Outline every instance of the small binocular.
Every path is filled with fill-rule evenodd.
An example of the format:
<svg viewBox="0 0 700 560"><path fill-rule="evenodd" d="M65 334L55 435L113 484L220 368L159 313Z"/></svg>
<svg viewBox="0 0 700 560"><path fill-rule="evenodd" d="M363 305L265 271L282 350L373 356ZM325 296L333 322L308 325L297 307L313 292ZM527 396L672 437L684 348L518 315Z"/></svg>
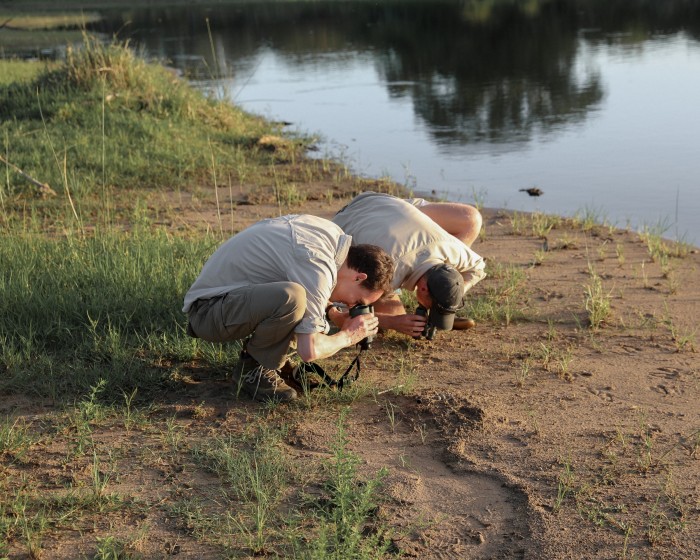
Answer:
<svg viewBox="0 0 700 560"><path fill-rule="evenodd" d="M432 340L434 338L437 328L436 326L431 324L430 318L430 314L428 309L424 307L419 305L414 313L427 318L427 321L421 334L421 335L413 337L418 340L421 336L428 340Z"/></svg>
<svg viewBox="0 0 700 560"><path fill-rule="evenodd" d="M371 314L375 311L372 305L357 305L350 308L349 311L349 316L354 317L366 314ZM361 350L368 350L371 346L371 344L374 338L373 336L368 336L363 339L359 344Z"/></svg>

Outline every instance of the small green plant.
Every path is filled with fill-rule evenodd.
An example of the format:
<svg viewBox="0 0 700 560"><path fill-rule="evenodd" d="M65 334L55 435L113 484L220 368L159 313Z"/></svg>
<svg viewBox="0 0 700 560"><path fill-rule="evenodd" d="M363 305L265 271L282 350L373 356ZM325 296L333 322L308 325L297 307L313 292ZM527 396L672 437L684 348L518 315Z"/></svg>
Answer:
<svg viewBox="0 0 700 560"><path fill-rule="evenodd" d="M535 266L539 266L543 264L548 254L548 252L544 250L540 249L540 250L535 251L534 260L533 258L532 265Z"/></svg>
<svg viewBox="0 0 700 560"><path fill-rule="evenodd" d="M124 401L125 403L123 415L124 419L124 425L127 431L130 431L133 426L136 422L136 413L133 408L133 401L136 395L138 389L135 387L131 394L123 393Z"/></svg>
<svg viewBox="0 0 700 560"><path fill-rule="evenodd" d="M619 266L623 266L625 262L624 247L622 244L618 243L616 245L616 255Z"/></svg>
<svg viewBox="0 0 700 560"><path fill-rule="evenodd" d="M553 507L553 512L556 513L560 510L566 498L574 489L575 476L573 470L572 464L570 459L563 460L563 469L558 478L557 493Z"/></svg>
<svg viewBox="0 0 700 560"><path fill-rule="evenodd" d="M610 316L611 310L611 305L610 303L611 297L610 293L604 292L601 279L597 274L593 273L589 284L584 287L584 306L588 315L589 325L591 329L596 330L603 326Z"/></svg>
<svg viewBox="0 0 700 560"><path fill-rule="evenodd" d="M640 271L642 279L643 287L646 289L651 289L651 288L645 266L646 261L642 261L640 268Z"/></svg>
<svg viewBox="0 0 700 560"><path fill-rule="evenodd" d="M549 235L550 231L561 223L561 218L537 212L532 214L531 219L531 230L534 237L545 238Z"/></svg>
<svg viewBox="0 0 700 560"><path fill-rule="evenodd" d="M580 227L585 232L592 232L600 225L607 221L606 214L602 209L593 207L586 206L583 210L576 213L572 221Z"/></svg>
<svg viewBox="0 0 700 560"><path fill-rule="evenodd" d="M113 478L115 473L115 466L112 461L107 470L98 457L97 451L93 448L93 459L91 469L91 483L89 503L94 504L98 511L104 511L104 509L118 502L119 495L106 491Z"/></svg>
<svg viewBox="0 0 700 560"><path fill-rule="evenodd" d="M633 533L633 527L631 524L627 524L625 528L623 547L623 549L620 557L624 560L627 558L628 547L630 538Z"/></svg>
<svg viewBox="0 0 700 560"><path fill-rule="evenodd" d="M0 456L4 453L11 453L16 456L20 456L28 449L32 442L32 439L29 433L29 428L26 423L18 418L13 418L5 417L0 423Z"/></svg>
<svg viewBox="0 0 700 560"><path fill-rule="evenodd" d="M515 382L517 386L522 388L530 374L531 364L530 359L526 358L522 363L515 373Z"/></svg>
<svg viewBox="0 0 700 560"><path fill-rule="evenodd" d="M424 446L427 438L427 426L424 422L414 427L418 432L420 436L421 442Z"/></svg>
<svg viewBox="0 0 700 560"><path fill-rule="evenodd" d="M94 444L92 436L93 428L93 424L98 422L104 419L108 413L108 408L99 402L98 396L105 391L107 384L105 379L100 379L97 384L91 387L88 395L77 403L71 412L70 416L70 420L75 430L75 445L74 452L78 455L82 455L87 452L88 448L92 448Z"/></svg>
<svg viewBox="0 0 700 560"><path fill-rule="evenodd" d="M510 220L512 228L513 234L519 236L524 234L525 229L527 225L526 223L527 221L525 215L522 213L515 211L510 216Z"/></svg>
<svg viewBox="0 0 700 560"><path fill-rule="evenodd" d="M129 552L129 546L116 537L112 536L105 537L97 537L97 551L93 558L95 560L129 560L136 557Z"/></svg>
<svg viewBox="0 0 700 560"><path fill-rule="evenodd" d="M607 253L607 240L604 240L602 244L598 246L597 250L598 258L599 261L603 261L606 259Z"/></svg>
<svg viewBox="0 0 700 560"><path fill-rule="evenodd" d="M645 473L649 470L653 463L652 459L653 439L651 430L646 420L646 416L643 411L640 415L640 437L642 445L638 448L637 462L637 466L640 472Z"/></svg>
<svg viewBox="0 0 700 560"><path fill-rule="evenodd" d="M558 375L562 378L568 381L572 381L572 376L570 370L570 364L573 358L573 352L570 347L567 350L559 354L557 358L557 362L559 367L559 371Z"/></svg>
<svg viewBox="0 0 700 560"><path fill-rule="evenodd" d="M397 394L410 394L414 389L418 380L418 372L413 360L413 355L410 347L409 349L397 357L396 366L398 370L396 373L396 381L397 385L394 391Z"/></svg>
<svg viewBox="0 0 700 560"><path fill-rule="evenodd" d="M543 369L545 369L545 371L549 371L550 363L552 359L554 353L552 347L544 343L540 343L539 347L534 354L541 360Z"/></svg>
<svg viewBox="0 0 700 560"><path fill-rule="evenodd" d="M671 338L678 352L686 351L695 352L695 337L697 332L697 328L692 329L679 327L675 322L669 311L667 302L665 305L665 312L663 322L669 329L671 336Z"/></svg>
<svg viewBox="0 0 700 560"><path fill-rule="evenodd" d="M273 534L270 525L277 522L279 515L277 507L291 476L291 466L281 449L281 441L282 431L269 429L263 424L262 428L240 436L217 437L193 448L192 452L195 459L202 465L222 478L231 494L238 504L235 510L217 523L231 524L231 528L254 554L259 554L266 549L269 541Z"/></svg>
<svg viewBox="0 0 700 560"><path fill-rule="evenodd" d="M573 249L577 248L577 244L575 239L571 236L569 232L564 232L563 236L557 240L554 246L555 249L560 250Z"/></svg>
<svg viewBox="0 0 700 560"><path fill-rule="evenodd" d="M379 490L387 473L386 469L381 469L375 478L371 479L363 484L359 484L357 472L359 458L347 450L348 442L344 425L347 409L340 415L337 437L332 447L333 457L325 464L328 477L325 487L329 495L328 504L322 510L318 532L309 549L303 556L308 558L321 560L327 558L354 558L381 559L388 550L391 543L386 528L373 521L374 513L379 502ZM373 528L368 531L368 526Z"/></svg>
<svg viewBox="0 0 700 560"><path fill-rule="evenodd" d="M385 404L385 408L392 432L395 432L396 424L397 420L396 419L396 406L388 400Z"/></svg>
<svg viewBox="0 0 700 560"><path fill-rule="evenodd" d="M503 321L507 327L513 320L525 317L525 312L527 308L527 299L525 291L526 285L526 275L523 269L512 265L504 265L500 263L488 263L487 268L487 274L495 282L488 287L484 296L469 298L467 304L466 314L475 319L490 319L496 321Z"/></svg>
<svg viewBox="0 0 700 560"><path fill-rule="evenodd" d="M182 429L173 416L165 420L166 430L161 434L166 444L169 448L171 452L175 453L179 452L182 444L183 436Z"/></svg>
<svg viewBox="0 0 700 560"><path fill-rule="evenodd" d="M678 352L686 351L695 352L695 337L698 329L694 329L691 331L684 331L679 329L672 324L671 325L671 337Z"/></svg>

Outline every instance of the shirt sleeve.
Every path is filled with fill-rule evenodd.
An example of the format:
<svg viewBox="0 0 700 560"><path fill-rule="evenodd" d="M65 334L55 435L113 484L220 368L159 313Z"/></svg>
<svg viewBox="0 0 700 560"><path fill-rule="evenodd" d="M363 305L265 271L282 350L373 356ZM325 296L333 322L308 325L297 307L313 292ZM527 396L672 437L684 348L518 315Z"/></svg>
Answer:
<svg viewBox="0 0 700 560"><path fill-rule="evenodd" d="M464 291L465 293L474 286L486 276L485 268L486 264L483 258L468 247L464 246L465 250L464 255L464 264L458 268L462 271L462 275L464 279Z"/></svg>
<svg viewBox="0 0 700 560"><path fill-rule="evenodd" d="M311 259L307 265L298 273L289 274L290 281L297 282L305 288L307 300L305 312L301 322L295 328L295 332L299 334L311 334L319 332L328 332L329 326L326 317L326 308L329 303L332 289L335 284L336 279L332 272L322 261Z"/></svg>

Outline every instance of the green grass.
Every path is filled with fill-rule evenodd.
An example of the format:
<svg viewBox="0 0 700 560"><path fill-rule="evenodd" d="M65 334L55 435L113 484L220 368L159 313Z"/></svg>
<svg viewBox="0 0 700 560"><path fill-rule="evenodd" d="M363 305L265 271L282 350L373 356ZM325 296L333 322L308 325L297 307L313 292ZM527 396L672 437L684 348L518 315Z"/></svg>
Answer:
<svg viewBox="0 0 700 560"><path fill-rule="evenodd" d="M43 72L33 80L10 83L0 89L0 151L6 159L36 179L58 191L71 192L74 196L101 192L105 189L140 188L185 188L211 173L213 163L222 176L237 180L241 169L246 167L246 151L254 147L261 136L275 132L275 128L259 118L251 116L229 104L210 99L158 65L148 64L122 44L103 45L86 34L83 49L69 50L65 63L55 69ZM11 172L3 182L6 196L26 189L26 181ZM258 158L273 162L278 155L278 151L257 153Z"/></svg>
<svg viewBox="0 0 700 560"><path fill-rule="evenodd" d="M384 557L392 545L385 528L376 522L374 512L379 504L382 481L387 473L386 469L380 470L374 478L364 482L360 480L357 471L360 461L358 457L347 449L348 441L345 424L346 411L339 418L337 436L332 448L333 455L325 464L326 477L325 486L328 496L318 514L317 534L297 551L295 557L311 559L379 559Z"/></svg>
<svg viewBox="0 0 700 560"><path fill-rule="evenodd" d="M601 278L596 274L592 272L589 284L584 285L584 306L587 313L590 328L595 330L600 328L606 324L611 314L611 293L604 291Z"/></svg>
<svg viewBox="0 0 700 560"><path fill-rule="evenodd" d="M110 380L108 393L115 397L158 381L166 370L160 365L169 359L186 360L204 356L214 364L226 361L226 349L189 338L184 331L184 315L181 310L183 296L206 258L218 241L209 237L187 240L156 232L127 233L105 232L86 238L75 236L50 239L32 232L14 233L4 236L0 251L4 272L0 278L0 366L4 371L0 385L5 390L28 391L44 395L66 394L92 386L102 378Z"/></svg>
<svg viewBox="0 0 700 560"><path fill-rule="evenodd" d="M0 22L7 22L7 25L14 29L20 29L26 31L45 30L49 29L82 28L87 24L99 21L101 18L100 14L81 11L72 12L68 11L60 11L48 13L44 12L37 14L17 11L5 10L0 10Z"/></svg>
<svg viewBox="0 0 700 560"><path fill-rule="evenodd" d="M275 127L228 104L210 99L157 65L147 64L123 44L104 45L85 34L83 48L69 52L66 61L56 67L2 60L0 68L11 69L12 82L0 86L0 156L13 165L3 166L0 182L0 260L3 264L0 279L0 389L55 397L85 391L104 379L109 381L101 397L116 400L138 389L148 391L177 373L177 363L200 358L218 367L235 361L236 345L213 345L189 338L184 331L183 296L221 238L203 234L187 239L165 233L153 224L148 192L156 189L169 192L194 191L213 182L260 181L278 161L293 159L300 145L295 139L278 140L273 150L259 147L263 138L274 138ZM283 174L275 171L275 190L282 205L301 199L304 194ZM30 185L13 166L56 189L58 196L44 200L35 199Z"/></svg>
<svg viewBox="0 0 700 560"><path fill-rule="evenodd" d="M222 482L224 491L217 500L225 507L215 513L202 501L183 502L176 509L176 515L187 517L189 526L205 541L222 546L232 553L244 550L255 556L274 553L290 558L318 559L335 558L371 559L384 557L390 543L385 528L374 514L381 499L381 484L386 472L382 470L369 480L363 480L358 473L359 458L349 450L346 431L347 409L340 414L337 434L331 446L331 454L316 474L302 468L285 449L283 442L285 428L270 429L262 417L260 423L251 423L247 433L215 437L192 449L196 462L216 475ZM309 493L310 488L321 489L322 493Z"/></svg>
<svg viewBox="0 0 700 560"><path fill-rule="evenodd" d="M0 59L0 87L9 85L14 82L20 82L25 83L37 78L37 76L55 66L55 63L41 62L29 62L12 59Z"/></svg>
<svg viewBox="0 0 700 560"><path fill-rule="evenodd" d="M491 279L489 286L479 287L472 293L467 293L465 309L459 314L481 321L487 320L507 326L515 321L527 319L528 299L526 288L527 278L524 270L514 265L497 263L490 261L487 265L487 277Z"/></svg>

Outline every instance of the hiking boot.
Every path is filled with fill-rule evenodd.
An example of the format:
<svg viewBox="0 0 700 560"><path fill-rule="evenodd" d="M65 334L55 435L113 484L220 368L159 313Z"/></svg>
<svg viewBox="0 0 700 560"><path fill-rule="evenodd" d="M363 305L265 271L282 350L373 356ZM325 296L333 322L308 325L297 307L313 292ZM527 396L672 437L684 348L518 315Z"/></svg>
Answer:
<svg viewBox="0 0 700 560"><path fill-rule="evenodd" d="M257 401L276 400L284 402L294 400L297 396L296 391L290 387L281 379L276 370L267 369L246 353L242 351L240 359L234 370L233 375L234 384L237 385L238 391L242 391Z"/></svg>
<svg viewBox="0 0 700 560"><path fill-rule="evenodd" d="M476 322L472 319L467 317L455 317L453 326L453 330L465 330L473 328L476 326Z"/></svg>
<svg viewBox="0 0 700 560"><path fill-rule="evenodd" d="M308 369L309 364L302 363L297 366L288 359L278 373L285 383L297 391L297 393L304 393L318 388L322 383L310 377L309 373L315 373Z"/></svg>

